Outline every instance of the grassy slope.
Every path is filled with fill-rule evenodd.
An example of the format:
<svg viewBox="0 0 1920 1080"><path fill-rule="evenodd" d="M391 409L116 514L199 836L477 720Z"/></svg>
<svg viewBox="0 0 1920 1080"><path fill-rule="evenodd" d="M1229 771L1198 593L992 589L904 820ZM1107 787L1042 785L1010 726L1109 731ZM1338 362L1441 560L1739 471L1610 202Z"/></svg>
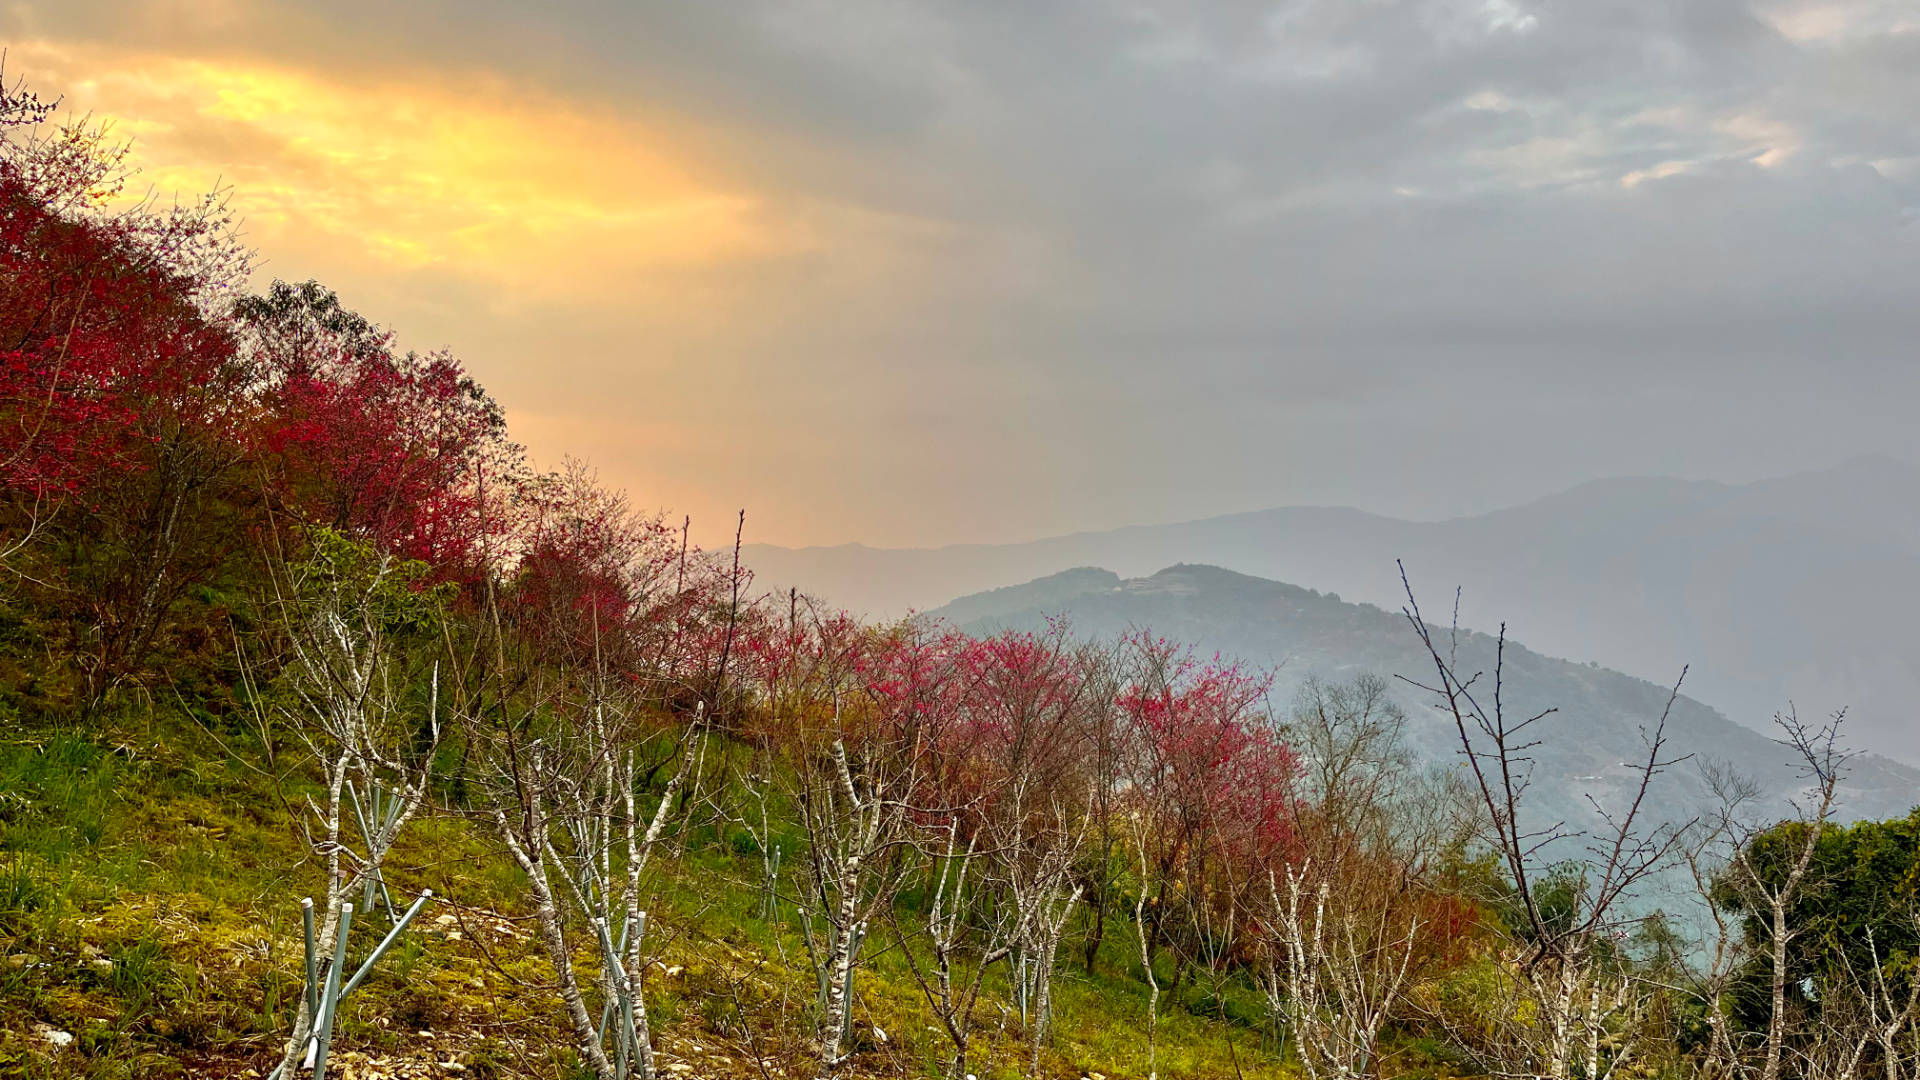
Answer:
<svg viewBox="0 0 1920 1080"><path fill-rule="evenodd" d="M303 792L277 781L246 732L212 730L168 705L144 705L83 733L13 728L0 739L0 1077L244 1076L272 1058L299 984L298 899L319 888L293 814ZM430 887L442 898L348 1003L337 1051L346 1076L566 1076L558 1007L540 988L546 973L511 902L515 873L464 820L442 815L411 826L388 876L400 892ZM791 918L770 925L755 917L757 858L737 857L722 837L699 831L654 874L650 937L658 960L647 991L662 1063L680 1076L811 1077L805 1042L813 981ZM1146 1076L1145 985L1131 960L1132 925L1116 920L1095 975L1063 961L1054 1045L1043 1058L1046 1075ZM897 949L878 950L859 984L857 1076L937 1076L945 1046ZM1187 1002L1162 1004L1160 1074L1167 1077L1272 1077L1283 1072L1255 1026L1195 1015L1213 1009L1189 992ZM1026 1045L999 1005L1005 986L992 982L972 1055L982 1078L1024 1075ZM1228 1016L1258 1015L1245 987L1228 1000ZM56 1051L44 1032L49 1027L76 1036ZM371 928L354 936L357 954L375 937Z"/></svg>

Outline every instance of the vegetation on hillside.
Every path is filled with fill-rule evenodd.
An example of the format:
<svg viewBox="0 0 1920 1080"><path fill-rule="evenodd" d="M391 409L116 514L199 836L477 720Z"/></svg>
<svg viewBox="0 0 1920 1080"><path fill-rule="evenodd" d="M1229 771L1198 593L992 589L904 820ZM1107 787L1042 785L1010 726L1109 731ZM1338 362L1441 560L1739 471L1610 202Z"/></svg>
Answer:
<svg viewBox="0 0 1920 1080"><path fill-rule="evenodd" d="M309 1062L356 1076L1174 1076L1538 1075L1592 1079L1668 1073L1898 1076L1916 1057L1910 823L1837 829L1828 820L1845 758L1828 729L1785 723L1814 793L1798 822L1749 821L1742 778L1718 772L1719 811L1683 827L1645 817L1642 796L1682 766L1652 712L1633 801L1584 837L1589 860L1547 862L1541 844L1582 838L1521 825L1531 757L1548 715L1515 714L1500 694L1501 660L1482 679L1408 599L1407 628L1431 663L1424 689L1457 727L1461 767L1423 765L1407 746L1404 713L1378 677L1312 684L1278 708L1266 676L1144 632L1085 642L1064 625L971 636L927 619L869 626L798 595L756 598L737 554L695 550L686 527L637 513L580 466L538 473L510 440L500 409L449 355L414 355L315 282L246 291L247 254L218 197L178 209L122 199L124 153L93 126L51 124L51 109L16 84L0 102L0 567L0 1076L305 1075ZM1624 901L1655 871L1682 863L1693 870L1719 924L1700 940Z"/></svg>
<svg viewBox="0 0 1920 1080"><path fill-rule="evenodd" d="M1319 591L1208 566L1183 564L1127 581L1105 571L1083 569L956 600L927 614L975 634L1044 629L1052 619L1067 618L1082 636L1109 638L1143 625L1206 651L1271 667L1277 695L1284 700L1313 679L1340 682L1368 672L1388 677L1389 695L1410 717L1404 733L1414 752L1439 761L1456 756L1460 739L1452 721L1424 689L1398 676L1416 677L1432 664L1403 614ZM1622 765L1640 755L1643 727L1663 709L1672 688L1606 667L1548 656L1508 636L1462 628L1448 636L1452 660L1466 670L1487 670L1502 662L1506 704L1521 711L1556 710L1549 723L1558 733L1528 754L1536 783L1521 813L1529 829L1562 823L1598 828L1595 811L1624 812L1637 786L1634 770ZM1667 731L1672 748L1688 765L1668 771L1647 794L1647 822L1685 824L1718 800L1699 765L1707 760L1736 769L1762 785L1762 795L1746 808L1753 815L1791 816L1791 799L1804 782L1793 755L1783 752L1768 727L1738 722L1695 697L1691 672L1681 695L1673 701ZM1905 814L1920 791L1920 770L1885 758L1864 754L1851 760L1836 812L1843 821ZM1666 884L1692 891L1677 866ZM1584 858L1584 844L1574 843L1561 855ZM1422 550L1408 565L1415 573L1428 562Z"/></svg>

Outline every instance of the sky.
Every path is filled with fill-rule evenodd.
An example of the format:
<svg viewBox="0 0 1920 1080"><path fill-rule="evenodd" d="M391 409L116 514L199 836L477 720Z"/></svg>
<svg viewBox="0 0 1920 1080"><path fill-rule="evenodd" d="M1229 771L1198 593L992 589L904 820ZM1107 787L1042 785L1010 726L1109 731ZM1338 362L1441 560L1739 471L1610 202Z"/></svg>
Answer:
<svg viewBox="0 0 1920 1080"><path fill-rule="evenodd" d="M746 507L748 541L906 545L1005 540L1297 503L1335 503L1418 518L1480 512L1605 475L1663 474L1737 481L1822 466L1862 452L1920 458L1920 8L1910 0L1371 0L1058 2L499 0L0 0L7 69L133 138L144 181L165 194L230 184L267 279L317 277L414 348L452 348L505 405L514 430L543 466L583 457L640 505L693 514L695 538L718 543Z"/></svg>

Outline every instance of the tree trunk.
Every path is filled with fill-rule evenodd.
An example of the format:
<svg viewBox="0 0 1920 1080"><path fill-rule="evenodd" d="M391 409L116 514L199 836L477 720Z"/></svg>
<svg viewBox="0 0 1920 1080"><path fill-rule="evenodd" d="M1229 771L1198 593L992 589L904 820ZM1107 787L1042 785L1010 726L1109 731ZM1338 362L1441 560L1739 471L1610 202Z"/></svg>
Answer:
<svg viewBox="0 0 1920 1080"><path fill-rule="evenodd" d="M852 952L855 935L854 920L857 913L860 857L856 855L849 859L843 872L837 931L829 955L829 977L827 1005L819 1033L823 1070L829 1074L837 1070L844 1059L842 1038L852 1004L849 992L854 958Z"/></svg>
<svg viewBox="0 0 1920 1080"><path fill-rule="evenodd" d="M1760 1080L1778 1080L1780 1074L1785 1022L1785 995L1787 975L1787 957L1786 896L1784 892L1772 902L1771 981L1771 1010L1768 1029L1766 1056Z"/></svg>
<svg viewBox="0 0 1920 1080"><path fill-rule="evenodd" d="M1094 920L1084 947L1084 969L1090 976L1094 973L1097 955L1103 941L1107 910L1107 891L1103 881L1093 901Z"/></svg>

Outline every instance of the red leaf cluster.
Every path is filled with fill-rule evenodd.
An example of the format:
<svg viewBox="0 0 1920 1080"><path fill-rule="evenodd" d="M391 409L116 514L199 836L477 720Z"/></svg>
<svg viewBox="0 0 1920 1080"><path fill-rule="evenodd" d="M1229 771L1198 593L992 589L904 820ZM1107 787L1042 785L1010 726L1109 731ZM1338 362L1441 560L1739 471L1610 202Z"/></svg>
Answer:
<svg viewBox="0 0 1920 1080"><path fill-rule="evenodd" d="M41 504L68 496L83 498L130 470L146 467L146 450L168 423L198 425L231 437L236 412L205 392L236 381L236 348L229 329L206 317L193 301L194 282L143 256L124 229L110 223L70 220L50 211L14 169L0 163L0 484Z"/></svg>

